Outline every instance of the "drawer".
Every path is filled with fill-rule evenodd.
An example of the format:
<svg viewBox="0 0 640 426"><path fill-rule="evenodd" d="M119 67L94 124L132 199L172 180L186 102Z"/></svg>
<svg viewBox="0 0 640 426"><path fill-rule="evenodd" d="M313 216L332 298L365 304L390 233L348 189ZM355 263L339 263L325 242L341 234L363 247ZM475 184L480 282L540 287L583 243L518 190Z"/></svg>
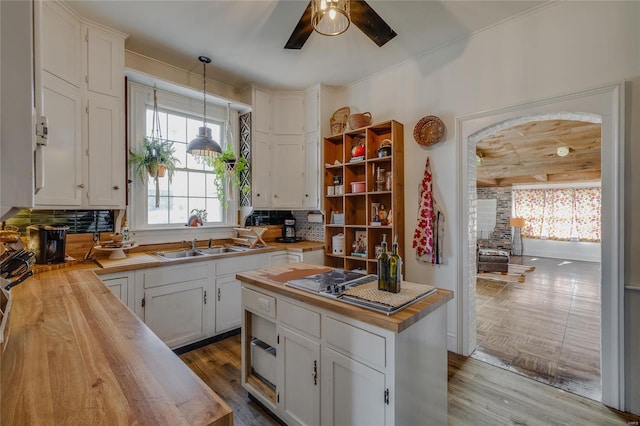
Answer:
<svg viewBox="0 0 640 426"><path fill-rule="evenodd" d="M269 346L259 341L251 341L251 367L254 372L263 378L267 380L270 384L275 385L276 381L276 352L275 348Z"/></svg>
<svg viewBox="0 0 640 426"><path fill-rule="evenodd" d="M263 268L268 266L265 255L260 254L253 255L245 255L223 259L220 259L217 264L216 276L220 276L229 274L233 274L246 271Z"/></svg>
<svg viewBox="0 0 640 426"><path fill-rule="evenodd" d="M278 320L290 328L298 330L316 338L320 338L320 314L305 308L280 300L278 308Z"/></svg>
<svg viewBox="0 0 640 426"><path fill-rule="evenodd" d="M338 351L352 358L379 370L383 370L386 366L386 341L384 337L356 327L327 316L325 329L327 344Z"/></svg>
<svg viewBox="0 0 640 426"><path fill-rule="evenodd" d="M276 302L275 298L244 287L242 289L242 304L247 309L270 318L276 318Z"/></svg>
<svg viewBox="0 0 640 426"><path fill-rule="evenodd" d="M277 337L276 326L275 322L269 321L258 315L251 315L251 336L260 340L266 343L271 346L277 346Z"/></svg>
<svg viewBox="0 0 640 426"><path fill-rule="evenodd" d="M209 279L209 262L195 262L188 265L184 265L168 267L155 268L151 270L147 270L136 272L143 274L143 282L144 288L151 288L169 284L173 284L190 281Z"/></svg>

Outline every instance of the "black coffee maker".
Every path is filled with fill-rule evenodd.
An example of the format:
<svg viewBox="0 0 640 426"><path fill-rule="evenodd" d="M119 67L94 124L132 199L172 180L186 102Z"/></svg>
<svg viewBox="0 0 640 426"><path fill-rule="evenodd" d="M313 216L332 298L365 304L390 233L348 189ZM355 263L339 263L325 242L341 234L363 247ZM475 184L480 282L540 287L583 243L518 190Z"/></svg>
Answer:
<svg viewBox="0 0 640 426"><path fill-rule="evenodd" d="M41 264L64 263L65 259L66 239L66 232L68 227L64 226L42 225L32 225L27 227L28 242L28 246L30 250L34 251L37 264Z"/></svg>
<svg viewBox="0 0 640 426"><path fill-rule="evenodd" d="M296 223L295 218L291 217L284 219L284 224L282 230L282 237L285 242L295 242L296 238L295 223Z"/></svg>

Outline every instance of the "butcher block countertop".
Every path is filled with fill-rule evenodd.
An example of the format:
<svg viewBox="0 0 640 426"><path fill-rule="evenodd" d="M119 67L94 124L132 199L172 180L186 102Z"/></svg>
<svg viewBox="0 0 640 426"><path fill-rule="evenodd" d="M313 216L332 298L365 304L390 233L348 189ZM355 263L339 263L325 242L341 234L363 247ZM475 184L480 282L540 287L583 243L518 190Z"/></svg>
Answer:
<svg viewBox="0 0 640 426"><path fill-rule="evenodd" d="M13 303L9 341L2 357L1 374L2 380L1 423L8 425L44 425L48 424L73 425L107 424L190 425L233 425L233 416L230 407L199 379L152 331L118 300L93 272L84 268L72 268L41 273L12 289Z"/></svg>
<svg viewBox="0 0 640 426"><path fill-rule="evenodd" d="M295 300L332 311L345 316L398 333L406 329L446 303L453 298L453 292L449 290L439 289L434 293L389 316L343 302L338 300L325 297L284 285L287 281L331 270L334 268L303 263L295 263L240 273L236 275L239 280L271 292L286 296Z"/></svg>

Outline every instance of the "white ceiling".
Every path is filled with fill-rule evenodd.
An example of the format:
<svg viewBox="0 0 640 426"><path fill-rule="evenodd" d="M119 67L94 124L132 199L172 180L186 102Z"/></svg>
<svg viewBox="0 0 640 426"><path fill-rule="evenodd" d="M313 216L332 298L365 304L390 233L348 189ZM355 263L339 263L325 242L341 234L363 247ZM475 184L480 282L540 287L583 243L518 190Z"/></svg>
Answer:
<svg viewBox="0 0 640 426"><path fill-rule="evenodd" d="M301 50L287 50L283 48L309 1L300 0L226 1L84 0L69 0L67 4L84 17L128 34L127 49L196 73L201 73L202 65L197 59L199 55L209 56L214 61L207 67L207 77L241 88L253 83L273 89L302 89L319 82L338 86L350 84L374 73L423 54L439 47L538 6L545 1L423 1L373 0L367 1L399 35L382 47L378 47L353 25L343 35L328 37L313 33Z"/></svg>

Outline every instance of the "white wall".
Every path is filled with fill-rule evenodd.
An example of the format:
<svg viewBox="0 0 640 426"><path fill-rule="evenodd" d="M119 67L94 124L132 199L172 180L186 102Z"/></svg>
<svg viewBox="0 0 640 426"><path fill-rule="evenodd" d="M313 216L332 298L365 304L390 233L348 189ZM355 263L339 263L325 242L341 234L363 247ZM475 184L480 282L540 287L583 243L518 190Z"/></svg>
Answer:
<svg viewBox="0 0 640 426"><path fill-rule="evenodd" d="M458 219L459 207L457 198L459 183L455 165L459 154L455 137L455 117L579 91L622 80L633 82L632 90L627 94L627 117L637 117L640 113L640 93L636 87L640 81L640 71L638 19L640 15L638 2L561 2L549 5L458 42L354 84L348 88L349 105L353 108L370 111L375 122L393 118L405 124L405 244L407 279L455 290L462 265L458 265ZM418 263L411 247L411 239L416 221L419 184L427 155L431 157L435 195L447 215L445 242L445 265L435 266ZM640 225L628 223L634 209L640 212L640 196L631 183L640 181L640 170L629 167L625 175L627 225L625 250L626 280L640 282L640 262L629 262L640 257ZM434 114L442 118L448 129L445 141L428 148L417 145L412 138L413 127L422 116ZM627 126L625 159L630 165L640 160L640 144L636 143L640 135L639 119ZM448 305L448 324L449 348L455 350L458 331L458 297ZM627 396L636 394L636 405L640 405L640 389L632 389Z"/></svg>
<svg viewBox="0 0 640 426"><path fill-rule="evenodd" d="M600 262L601 251L601 247L600 243L582 242L564 241L546 240L523 238L523 243L524 255L529 256L553 258L559 259L572 260L596 262Z"/></svg>

